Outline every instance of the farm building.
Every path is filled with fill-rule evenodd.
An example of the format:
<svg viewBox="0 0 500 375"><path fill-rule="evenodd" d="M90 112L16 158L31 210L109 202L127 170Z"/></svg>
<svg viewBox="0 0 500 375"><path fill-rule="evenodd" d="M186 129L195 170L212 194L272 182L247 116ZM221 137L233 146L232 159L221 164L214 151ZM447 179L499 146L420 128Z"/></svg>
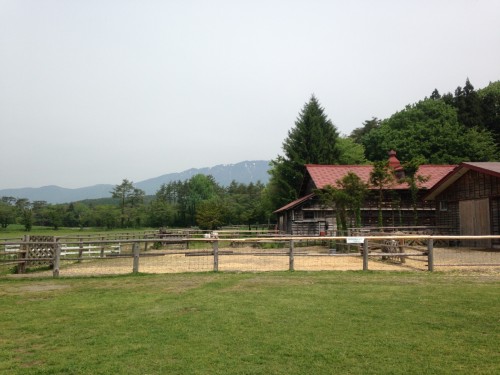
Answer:
<svg viewBox="0 0 500 375"><path fill-rule="evenodd" d="M459 235L500 235L500 162L463 162L448 175L440 181L428 192L425 199L435 202L434 206L436 210L436 222L438 226L449 228L449 233ZM463 241L462 245L484 247L500 247L500 240L481 240L479 241Z"/></svg>
<svg viewBox="0 0 500 375"><path fill-rule="evenodd" d="M300 198L276 210L278 229L281 233L296 235L332 235L336 233L336 213L334 208L328 207L321 203L319 198L315 191L329 185L338 188L338 181L351 172L355 173L364 183L368 184L373 167L369 165L317 165L309 164L305 166L306 171L301 191ZM422 176L426 180L419 184L417 208L417 215L418 219L416 224L409 186L408 184L399 182L404 175L404 171L394 151L389 152L389 165L395 176L393 183L383 190L383 197L382 210L384 227L436 226L436 214L433 202L424 201L423 196L445 176L457 166L451 165L421 165L417 172L417 176ZM361 226L366 227L378 226L378 191L376 187L369 185L369 192L361 209Z"/></svg>

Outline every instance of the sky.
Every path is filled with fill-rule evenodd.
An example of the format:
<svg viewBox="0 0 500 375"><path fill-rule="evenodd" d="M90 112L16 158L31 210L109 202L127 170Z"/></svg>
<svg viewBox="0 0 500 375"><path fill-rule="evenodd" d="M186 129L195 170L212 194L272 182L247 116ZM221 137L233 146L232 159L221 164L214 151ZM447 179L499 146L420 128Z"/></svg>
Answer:
<svg viewBox="0 0 500 375"><path fill-rule="evenodd" d="M441 93L452 92L468 78L477 90L500 78L500 0L381 0L377 1L295 0L177 0L0 0L0 189L55 185L72 189L101 183L118 184L125 178L135 182L169 173L248 160L271 160L282 154L282 144L304 105L314 94L340 133L346 135L373 117L384 119L431 94L436 87Z"/></svg>

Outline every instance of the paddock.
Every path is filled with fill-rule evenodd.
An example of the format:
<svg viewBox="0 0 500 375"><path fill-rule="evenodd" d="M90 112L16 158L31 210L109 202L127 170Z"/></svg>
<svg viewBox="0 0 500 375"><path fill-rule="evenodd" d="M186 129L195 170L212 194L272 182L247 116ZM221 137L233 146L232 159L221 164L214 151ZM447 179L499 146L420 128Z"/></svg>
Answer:
<svg viewBox="0 0 500 375"><path fill-rule="evenodd" d="M332 247L331 241L320 241L316 240L294 241L295 245L290 249L289 241L269 242L248 244L246 240L241 242L237 239L220 241L216 240L199 241L195 244L165 243L158 249L149 249L139 243L121 244L121 253L112 253L105 251L99 256L91 257L87 256L77 257L68 252L59 257L58 276L82 276L119 275L134 272L163 274L168 273L206 272L218 271L223 272L260 272L293 270L298 271L359 271L363 270L413 272L429 271L429 260L428 247L420 244L406 245L401 248L402 253L388 252L382 243L372 242L369 248L368 257L364 258L362 245L344 245L340 249ZM481 249L457 247L435 247L432 251L434 271L470 271L492 273L500 273L500 251L493 249ZM54 270L47 267L43 267L22 275L29 277L48 277L54 275Z"/></svg>

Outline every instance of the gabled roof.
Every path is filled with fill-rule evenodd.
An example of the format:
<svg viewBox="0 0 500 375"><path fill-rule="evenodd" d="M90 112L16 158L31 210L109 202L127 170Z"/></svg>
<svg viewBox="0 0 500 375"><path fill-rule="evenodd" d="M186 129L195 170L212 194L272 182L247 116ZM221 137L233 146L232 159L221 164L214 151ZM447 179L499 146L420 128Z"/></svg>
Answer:
<svg viewBox="0 0 500 375"><path fill-rule="evenodd" d="M275 211L273 212L275 213L282 212L280 211L285 211L289 209L293 208L298 205L306 201L311 198L315 195L315 193L311 193L307 195L291 202Z"/></svg>
<svg viewBox="0 0 500 375"><path fill-rule="evenodd" d="M500 162L463 162L436 184L432 188L425 198L427 200L433 200L441 193L466 173L471 170L477 171L477 172L489 175L500 178Z"/></svg>
<svg viewBox="0 0 500 375"><path fill-rule="evenodd" d="M342 179L349 172L355 173L363 182L368 183L373 166L369 165L325 165L307 164L306 170L316 188L321 189L328 185L338 187L337 181ZM417 174L428 179L420 185L421 189L430 189L457 166L455 165L420 165ZM396 182L389 188L392 190L404 190L410 187L405 183L401 184ZM372 190L377 188L370 187Z"/></svg>

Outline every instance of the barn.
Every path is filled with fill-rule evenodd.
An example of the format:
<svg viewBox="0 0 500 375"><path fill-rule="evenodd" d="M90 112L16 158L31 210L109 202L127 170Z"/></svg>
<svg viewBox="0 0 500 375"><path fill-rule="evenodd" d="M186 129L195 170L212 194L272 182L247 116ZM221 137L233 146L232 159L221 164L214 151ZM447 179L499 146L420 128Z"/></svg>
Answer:
<svg viewBox="0 0 500 375"><path fill-rule="evenodd" d="M323 165L307 164L305 168L305 175L301 190L300 198L280 208L274 212L277 216L278 229L281 233L312 236L319 235L336 235L336 210L322 205L315 191L328 185L338 187L338 181L350 172L354 173L364 182L368 184L373 165ZM425 177L425 181L419 185L417 210L418 222L415 224L412 200L408 183L400 183L402 170L402 166L396 156L396 152L392 151L389 154L389 165L395 175L394 183L386 188L383 193L384 200L382 204L383 222L385 227L427 227L436 225L436 212L434 202L428 202L423 199L424 195L457 166L454 165L421 165L416 174ZM373 186L369 186L370 191L361 209L361 222L363 227L374 227L378 225L378 190Z"/></svg>
<svg viewBox="0 0 500 375"><path fill-rule="evenodd" d="M449 228L449 234L460 235L500 235L500 162L463 162L448 175L436 184L424 198L434 202L436 213L436 224L441 227ZM500 247L500 240L478 240L474 241L462 241L461 245L480 247Z"/></svg>

